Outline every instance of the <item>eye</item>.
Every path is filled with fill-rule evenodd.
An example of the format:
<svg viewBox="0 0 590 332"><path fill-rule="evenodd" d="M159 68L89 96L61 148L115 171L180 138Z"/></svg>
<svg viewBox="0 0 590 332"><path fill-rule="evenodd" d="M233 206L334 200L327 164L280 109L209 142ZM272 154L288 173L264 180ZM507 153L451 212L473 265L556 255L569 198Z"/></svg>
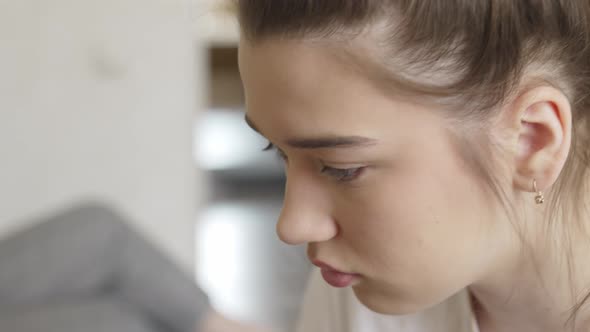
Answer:
<svg viewBox="0 0 590 332"><path fill-rule="evenodd" d="M362 167L342 169L324 166L321 171L322 174L325 174L336 179L337 181L344 182L348 182L352 181L356 179L361 175L365 168L366 167Z"/></svg>

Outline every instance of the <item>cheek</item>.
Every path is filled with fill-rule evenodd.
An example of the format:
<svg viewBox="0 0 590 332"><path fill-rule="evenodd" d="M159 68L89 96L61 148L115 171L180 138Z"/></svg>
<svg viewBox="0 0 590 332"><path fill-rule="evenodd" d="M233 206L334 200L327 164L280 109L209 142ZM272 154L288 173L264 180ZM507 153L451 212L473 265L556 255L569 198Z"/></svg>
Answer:
<svg viewBox="0 0 590 332"><path fill-rule="evenodd" d="M455 171L448 169L441 174L431 168L421 169L417 167L407 171L399 169L388 173L381 172L372 183L353 191L340 193L337 205L341 214L341 226L353 236L359 234L374 239L388 239L387 247L402 245L407 248L409 246L424 247L434 242L440 242L446 239L450 241L466 232L478 220L472 220L469 215L476 215L470 211L477 199L474 195L473 186L467 176L457 176Z"/></svg>
<svg viewBox="0 0 590 332"><path fill-rule="evenodd" d="M391 176L383 179L363 193L358 193L354 199L356 205L349 204L344 219L340 221L343 235L347 237L349 245L360 255L374 266L381 269L396 270L401 266L405 269L422 269L431 262L438 260L437 255L451 242L459 235L454 230L459 226L460 221L448 215L446 208L439 198L442 194L427 177L415 176Z"/></svg>
<svg viewBox="0 0 590 332"><path fill-rule="evenodd" d="M436 168L416 166L397 170L389 175L381 175L378 182L349 194L341 225L346 244L353 252L363 271L382 287L389 287L402 298L417 299L422 303L437 302L470 283L480 267L479 255L482 251L482 218L480 206L482 197L475 180L465 175L463 171L450 162L446 165L439 163Z"/></svg>

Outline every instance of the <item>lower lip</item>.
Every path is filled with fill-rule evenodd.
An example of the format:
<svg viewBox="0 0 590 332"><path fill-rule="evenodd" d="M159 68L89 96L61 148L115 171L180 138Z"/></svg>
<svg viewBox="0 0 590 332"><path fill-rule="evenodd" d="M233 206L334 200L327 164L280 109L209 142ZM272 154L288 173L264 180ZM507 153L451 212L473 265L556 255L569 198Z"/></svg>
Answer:
<svg viewBox="0 0 590 332"><path fill-rule="evenodd" d="M339 272L333 270L322 268L321 271L322 276L327 283L334 287L341 288L347 287L351 285L359 277L354 274L350 274Z"/></svg>

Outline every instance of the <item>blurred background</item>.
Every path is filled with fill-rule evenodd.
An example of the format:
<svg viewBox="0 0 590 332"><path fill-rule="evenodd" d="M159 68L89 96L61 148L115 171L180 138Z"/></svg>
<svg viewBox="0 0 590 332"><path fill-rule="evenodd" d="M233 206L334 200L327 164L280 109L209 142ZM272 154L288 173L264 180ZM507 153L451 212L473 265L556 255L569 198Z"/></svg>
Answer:
<svg viewBox="0 0 590 332"><path fill-rule="evenodd" d="M154 243L190 274L209 295L215 308L233 318L257 322L288 332L295 319L310 267L305 257L305 248L282 245L275 237L275 221L280 209L284 178L280 161L270 152L261 152L267 143L247 127L243 119L244 101L237 65L238 28L232 12L223 0L49 0L1 0L0 8L0 241L35 222L43 222L43 216L81 201L91 199L106 202L125 213Z"/></svg>

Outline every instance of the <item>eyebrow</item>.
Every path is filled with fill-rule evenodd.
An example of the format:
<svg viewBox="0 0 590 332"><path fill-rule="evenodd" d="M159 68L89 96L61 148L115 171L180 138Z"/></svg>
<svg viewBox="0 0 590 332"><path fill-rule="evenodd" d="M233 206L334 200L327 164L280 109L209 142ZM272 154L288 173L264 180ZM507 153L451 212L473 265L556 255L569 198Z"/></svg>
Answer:
<svg viewBox="0 0 590 332"><path fill-rule="evenodd" d="M377 143L377 139L359 136L327 136L329 137L306 138L299 138L287 139L287 145L293 148L306 149L338 148L346 148L361 147L374 145ZM246 115L245 120L249 127L261 135L264 136L252 120Z"/></svg>

